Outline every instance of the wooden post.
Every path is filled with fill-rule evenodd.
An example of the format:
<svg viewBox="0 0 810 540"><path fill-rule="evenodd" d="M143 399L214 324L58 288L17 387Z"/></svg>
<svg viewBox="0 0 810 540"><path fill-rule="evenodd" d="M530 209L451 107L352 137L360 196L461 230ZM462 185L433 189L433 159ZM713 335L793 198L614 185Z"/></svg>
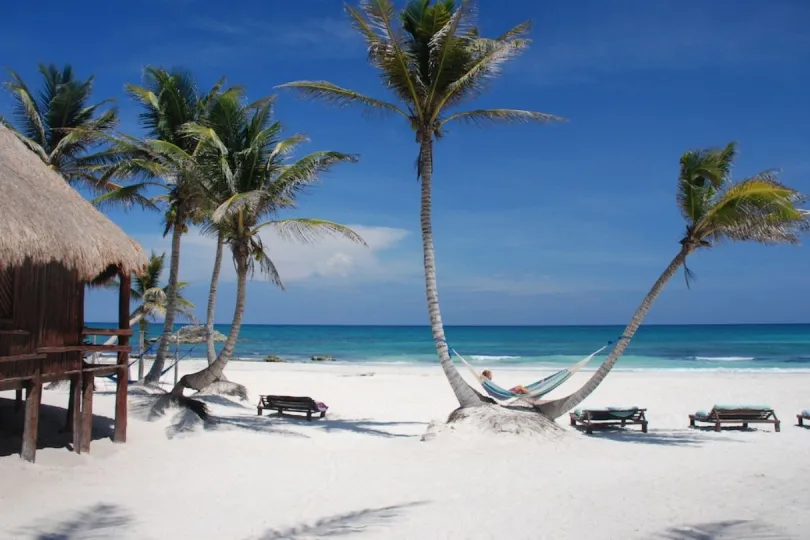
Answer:
<svg viewBox="0 0 810 540"><path fill-rule="evenodd" d="M113 441L119 443L126 443L127 413L128 367L129 353L125 351L118 351L118 364L120 368L117 377L115 416L115 423ZM129 273L121 272L120 277L119 300L119 329L130 329L129 318L130 297L131 277ZM129 345L129 336L119 336L118 344L122 346Z"/></svg>
<svg viewBox="0 0 810 540"><path fill-rule="evenodd" d="M81 422L82 396L82 377L80 373L71 377L70 382L70 398L73 404L70 421L72 431L73 451L77 453L81 453L81 438L82 426Z"/></svg>
<svg viewBox="0 0 810 540"><path fill-rule="evenodd" d="M38 433L38 424L42 390L42 383L38 372L34 380L29 381L26 396L26 403L22 446L21 455L22 459L30 462L34 462L36 453Z"/></svg>
<svg viewBox="0 0 810 540"><path fill-rule="evenodd" d="M15 405L14 409L16 413L17 412L22 409L22 389L20 388L15 390Z"/></svg>

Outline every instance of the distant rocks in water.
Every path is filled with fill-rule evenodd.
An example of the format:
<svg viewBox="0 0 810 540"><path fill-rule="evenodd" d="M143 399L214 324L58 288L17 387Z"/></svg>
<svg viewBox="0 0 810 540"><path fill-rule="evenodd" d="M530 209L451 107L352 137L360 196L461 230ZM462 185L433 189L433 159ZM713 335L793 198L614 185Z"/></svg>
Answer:
<svg viewBox="0 0 810 540"><path fill-rule="evenodd" d="M280 357L276 355L268 355L264 357L263 361L273 363L286 362L286 360L285 360Z"/></svg>
<svg viewBox="0 0 810 540"><path fill-rule="evenodd" d="M314 355L311 357L311 361L316 362L334 362L335 360L336 359L332 356L322 355Z"/></svg>

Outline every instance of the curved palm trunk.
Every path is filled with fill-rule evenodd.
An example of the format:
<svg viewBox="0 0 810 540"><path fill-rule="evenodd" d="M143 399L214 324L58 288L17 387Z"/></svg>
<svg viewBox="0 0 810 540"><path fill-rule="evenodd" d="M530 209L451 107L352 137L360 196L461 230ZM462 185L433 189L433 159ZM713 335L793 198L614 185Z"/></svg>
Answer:
<svg viewBox="0 0 810 540"><path fill-rule="evenodd" d="M215 308L218 283L221 267L223 248L223 236L218 232L216 252L210 287L207 311L206 324L207 356L209 365L213 364L216 359L216 354L213 336Z"/></svg>
<svg viewBox="0 0 810 540"><path fill-rule="evenodd" d="M439 303L436 275L431 213L431 195L433 142L430 135L422 135L419 160L419 169L421 176L421 199L420 220L423 249L426 295L432 333L436 348L442 368L459 403L462 408L479 406L485 404L482 396L472 389L460 375L453 364L445 338Z"/></svg>
<svg viewBox="0 0 810 540"><path fill-rule="evenodd" d="M139 325L139 347L138 370L137 380L142 380L144 375L144 358L146 338L147 337L148 323L145 318L141 318Z"/></svg>
<svg viewBox="0 0 810 540"><path fill-rule="evenodd" d="M665 285L677 272L684 263L689 252L685 247L678 253L652 287L645 297L622 334L622 338L618 341L608 357L590 379L577 391L567 397L536 405L535 409L542 414L552 419L558 418L575 407L591 394L605 378L629 344L632 338L645 318L652 304L659 295Z"/></svg>
<svg viewBox="0 0 810 540"><path fill-rule="evenodd" d="M233 320L228 337L221 352L214 362L204 369L195 373L184 375L175 386L171 393L175 395L182 394L184 388L200 390L221 379L225 368L232 355L240 330L246 303L247 259L247 249L239 249L234 252L237 274L237 296Z"/></svg>
<svg viewBox="0 0 810 540"><path fill-rule="evenodd" d="M163 330L156 353L156 358L144 380L146 384L157 382L164 367L165 359L169 352L169 341L174 329L176 307L177 289L181 243L181 238L183 231L183 212L178 207L176 218L172 230L172 241L169 278L166 289L166 311Z"/></svg>

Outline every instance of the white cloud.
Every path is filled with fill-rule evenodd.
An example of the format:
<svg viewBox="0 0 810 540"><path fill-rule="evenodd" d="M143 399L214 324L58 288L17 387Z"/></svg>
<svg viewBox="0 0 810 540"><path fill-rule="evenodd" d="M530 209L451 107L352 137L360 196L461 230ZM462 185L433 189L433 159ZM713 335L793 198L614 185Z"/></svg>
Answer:
<svg viewBox="0 0 810 540"><path fill-rule="evenodd" d="M263 242L285 284L305 281L314 278L327 278L356 281L391 281L405 278L418 272L420 260L416 253L410 254L402 260L390 255L410 233L404 229L363 225L349 225L367 242L367 247L353 243L343 238L326 237L312 244L299 244L284 240L268 228L261 233ZM197 283L210 281L216 244L214 239L203 236L195 229L183 236L181 252L180 276L181 280ZM167 253L167 262L170 249L170 238L163 238L158 235L136 235L136 239L148 250L163 251ZM230 254L226 247L221 274L221 282L234 281L236 277ZM262 279L256 274L255 279Z"/></svg>

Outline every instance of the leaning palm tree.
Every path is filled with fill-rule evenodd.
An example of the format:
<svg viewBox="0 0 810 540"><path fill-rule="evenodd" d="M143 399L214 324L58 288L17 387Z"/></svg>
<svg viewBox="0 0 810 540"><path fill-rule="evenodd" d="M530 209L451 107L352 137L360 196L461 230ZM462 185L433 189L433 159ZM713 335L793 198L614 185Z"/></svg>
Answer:
<svg viewBox="0 0 810 540"><path fill-rule="evenodd" d="M181 238L188 229L189 223L200 217L200 209L206 205L206 193L197 164L193 158L198 143L185 133L184 128L187 124L203 121L210 102L222 92L223 80L218 81L207 94L199 94L190 73L182 70L168 71L162 68L146 67L144 86L128 84L126 90L141 106L140 121L148 136L143 141L122 135L116 138L116 153L127 157L106 172L109 176L126 178L141 175L165 178L168 193L160 198L166 207L164 235L172 232L171 253L166 297L164 325L152 367L144 379L144 383L153 383L158 380L167 356L178 304L177 299ZM145 182L130 185L105 195L95 201L99 204L126 204L142 200ZM238 88L225 91L239 93Z"/></svg>
<svg viewBox="0 0 810 540"><path fill-rule="evenodd" d="M304 138L299 135L279 140L282 127L279 121L271 122L271 100L266 98L245 106L233 95L223 95L216 99L211 110L213 121L211 127L190 124L186 129L204 148L197 158L209 178L219 177L222 202L210 218L231 251L237 275L237 290L233 321L225 344L214 362L199 372L183 376L172 391L174 396L181 396L185 388L201 390L222 379L223 371L231 357L239 334L246 303L246 281L257 269L280 287L283 283L260 235L266 229L272 229L280 236L299 241L309 242L323 235L336 235L364 245L362 238L349 228L329 221L306 218L280 218L278 213L295 207L295 198L336 163L356 161L356 157L336 152L316 152L294 160L285 159Z"/></svg>
<svg viewBox="0 0 810 540"><path fill-rule="evenodd" d="M606 360L581 389L566 397L537 405L536 410L553 419L566 413L584 400L605 378L628 345L666 283L683 267L688 285L691 272L686 265L687 257L699 250L710 249L723 242L755 242L770 245L799 243L799 233L810 229L810 216L798 206L805 198L797 191L779 183L773 171L762 172L737 183L731 183L730 176L733 159L736 153L735 144L731 143L723 149L688 151L681 157L677 196L677 203L686 223L686 229L676 255L646 295Z"/></svg>
<svg viewBox="0 0 810 540"><path fill-rule="evenodd" d="M165 265L165 253L157 254L153 251L150 255L149 262L142 274L133 274L131 293L132 300L140 303L131 314L131 320L136 320L139 325L139 345L138 380L142 379L144 375L144 360L145 346L147 339L149 321L155 322L158 318L166 316L167 286L161 286L160 284ZM189 284L185 282L178 282L176 300L176 316L194 322L194 304L182 296L180 292Z"/></svg>
<svg viewBox="0 0 810 540"><path fill-rule="evenodd" d="M93 87L93 77L83 80L77 79L70 65L64 66L61 70L54 65L39 64L38 70L42 78L42 87L36 95L15 71L9 70L10 80L2 84L13 100L13 122L0 117L0 123L12 129L18 138L47 165L62 175L67 182L95 189L102 189L106 187L93 172L94 165L110 158L101 146L106 142L104 135L111 132L118 123L116 108L103 109L112 100L104 100L90 105Z"/></svg>
<svg viewBox="0 0 810 540"><path fill-rule="evenodd" d="M376 99L325 81L302 81L288 83L280 86L296 89L304 94L339 106L351 104L364 106L367 110L401 115L415 133L418 146L417 177L421 179L421 207L420 216L427 304L433 337L442 367L461 406L473 407L484 403L480 395L465 382L454 368L445 339L438 295L431 214L431 200L434 141L442 136L449 125L462 121L474 124L528 122L546 123L562 119L555 116L526 110L501 109L450 111L483 92L487 82L496 76L504 63L516 57L528 47L530 41L524 37L531 26L526 21L494 39L480 37L475 23L473 6L469 0L410 1L397 19L392 0L364 0L358 9L345 5L353 25L367 43L370 63L379 70L384 85L393 92L401 105Z"/></svg>

